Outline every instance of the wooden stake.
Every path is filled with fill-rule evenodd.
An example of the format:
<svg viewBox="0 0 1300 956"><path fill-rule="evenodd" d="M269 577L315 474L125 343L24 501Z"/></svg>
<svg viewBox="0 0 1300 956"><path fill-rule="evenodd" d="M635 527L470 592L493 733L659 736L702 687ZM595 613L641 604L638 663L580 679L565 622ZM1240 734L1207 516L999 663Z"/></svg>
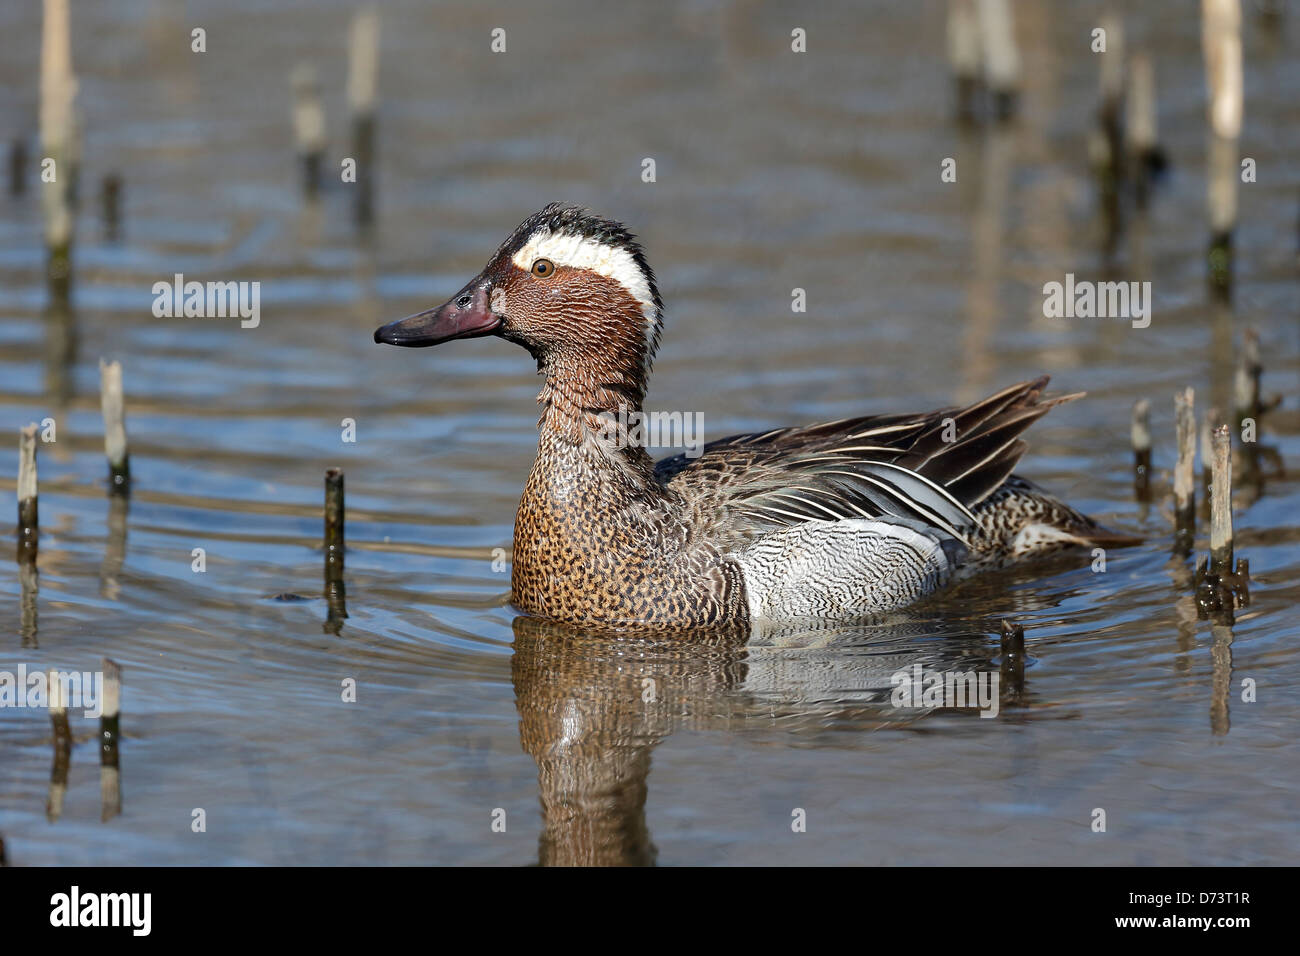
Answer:
<svg viewBox="0 0 1300 956"><path fill-rule="evenodd" d="M1106 50L1100 57L1100 90L1103 115L1110 115L1114 121L1116 140L1120 139L1120 120L1125 94L1125 51L1123 21L1111 12L1101 17L1101 26L1106 35Z"/></svg>
<svg viewBox="0 0 1300 956"><path fill-rule="evenodd" d="M345 545L344 540L345 509L344 494L344 473L340 469L332 468L327 470L325 478L325 594L327 602L327 618L324 628L327 633L339 634L343 619L347 618L345 586L343 579Z"/></svg>
<svg viewBox="0 0 1300 956"><path fill-rule="evenodd" d="M1024 694L1025 645L1023 627L1004 619L1002 623L1001 646L1000 680L1004 702L1016 705L1022 701Z"/></svg>
<svg viewBox="0 0 1300 956"><path fill-rule="evenodd" d="M320 83L315 69L307 63L295 66L290 78L293 95L293 126L297 150L302 167L304 194L314 196L320 189L323 160L326 144L325 115L321 100Z"/></svg>
<svg viewBox="0 0 1300 956"><path fill-rule="evenodd" d="M1246 559L1233 562L1232 495L1232 461L1231 432L1229 426L1221 425L1214 430L1212 438L1212 485L1210 497L1211 525L1209 559L1200 561L1195 578L1195 595L1199 616L1210 618L1219 624L1232 625L1235 609L1247 606L1249 602L1249 567Z"/></svg>
<svg viewBox="0 0 1300 956"><path fill-rule="evenodd" d="M1140 399L1133 405L1131 428L1131 441L1134 454L1134 472L1135 494L1139 501L1144 502L1149 499L1151 458L1150 403L1147 399Z"/></svg>
<svg viewBox="0 0 1300 956"><path fill-rule="evenodd" d="M335 566L342 572L344 558L344 531L345 513L344 490L344 472L337 468L331 468L326 471L325 482L325 546L327 567Z"/></svg>
<svg viewBox="0 0 1300 956"><path fill-rule="evenodd" d="M1020 69L1020 60L1016 43L1011 10L1008 0L977 0L979 23L986 81L993 98L993 115L1000 120L1010 119L1016 112Z"/></svg>
<svg viewBox="0 0 1300 956"><path fill-rule="evenodd" d="M1233 663L1232 647L1234 638L1232 627L1224 623L1215 623L1211 628L1212 642L1210 650L1212 679L1212 689L1210 715L1212 733L1217 736L1226 735L1230 729L1230 702L1232 694L1231 682Z"/></svg>
<svg viewBox="0 0 1300 956"><path fill-rule="evenodd" d="M964 122L971 122L976 118L978 97L980 90L980 74L981 58L979 21L974 4L975 0L949 0L947 24L947 52L954 86L957 117Z"/></svg>
<svg viewBox="0 0 1300 956"><path fill-rule="evenodd" d="M34 563L37 555L39 534L38 483L36 459L37 425L33 423L20 430L20 454L17 487L18 521L18 562L26 564Z"/></svg>
<svg viewBox="0 0 1300 956"><path fill-rule="evenodd" d="M352 120L353 156L356 163L356 189L354 205L354 219L359 226L367 226L373 221L373 199L375 152L374 147L377 80L379 49L379 17L374 7L365 7L357 12L351 24L349 46L350 53L347 91Z"/></svg>
<svg viewBox="0 0 1300 956"><path fill-rule="evenodd" d="M1209 569L1211 573L1230 574L1233 570L1232 481L1231 436L1228 425L1220 425L1213 431L1212 468L1213 472L1211 498L1211 553Z"/></svg>
<svg viewBox="0 0 1300 956"><path fill-rule="evenodd" d="M19 563L20 599L19 631L21 647L26 648L34 648L38 646L39 574L35 562Z"/></svg>
<svg viewBox="0 0 1300 956"><path fill-rule="evenodd" d="M1158 141L1157 97L1153 61L1147 53L1137 53L1130 61L1127 108L1127 143L1132 163L1138 207L1146 207L1153 179L1164 169L1166 162Z"/></svg>
<svg viewBox="0 0 1300 956"><path fill-rule="evenodd" d="M1210 223L1209 278L1213 289L1223 295L1230 291L1232 271L1232 237L1237 221L1238 146L1243 114L1243 83L1240 0L1202 0L1202 40L1208 91L1208 115L1210 130L1207 201Z"/></svg>
<svg viewBox="0 0 1300 956"><path fill-rule="evenodd" d="M101 704L100 750L101 776L101 821L105 822L121 813L121 793L119 743L120 733L121 666L105 657L101 662L104 676L103 697Z"/></svg>
<svg viewBox="0 0 1300 956"><path fill-rule="evenodd" d="M1114 252L1122 227L1121 192L1123 177L1124 154L1122 117L1125 88L1124 33L1122 19L1109 13L1102 17L1101 23L1106 35L1106 49L1099 59L1100 88L1099 131L1092 141L1093 159L1099 181L1100 200L1105 226L1105 248L1108 256Z"/></svg>
<svg viewBox="0 0 1300 956"><path fill-rule="evenodd" d="M1177 553L1185 555L1190 553L1194 543L1195 525L1195 512L1194 469L1197 436L1194 412L1194 391L1189 387L1175 396L1176 428L1178 455L1174 476L1175 512L1175 549Z"/></svg>
<svg viewBox="0 0 1300 956"><path fill-rule="evenodd" d="M72 199L76 172L75 167L76 137L74 128L74 104L77 86L71 67L70 21L67 0L44 0L40 89L40 134L43 157L54 161L54 180L41 183L47 254L47 278L53 299L62 300L69 298L71 285L71 250L73 234Z"/></svg>
<svg viewBox="0 0 1300 956"><path fill-rule="evenodd" d="M51 771L51 779L47 804L47 819L51 822L57 821L61 815L66 793L72 743L72 738L67 711L67 702L63 694L63 685L56 670L51 669L47 674L47 697L53 734L54 759Z"/></svg>
<svg viewBox="0 0 1300 956"><path fill-rule="evenodd" d="M101 359L99 364L101 384L101 407L104 426L106 455L109 463L110 491L116 494L129 494L130 474L129 457L124 418L124 406L121 365L118 361L106 362Z"/></svg>

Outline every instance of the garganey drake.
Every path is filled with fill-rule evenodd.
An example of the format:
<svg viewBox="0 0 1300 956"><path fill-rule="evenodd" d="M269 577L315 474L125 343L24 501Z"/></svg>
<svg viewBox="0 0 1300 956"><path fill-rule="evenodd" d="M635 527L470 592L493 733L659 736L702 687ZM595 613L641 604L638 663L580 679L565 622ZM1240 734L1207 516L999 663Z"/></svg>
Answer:
<svg viewBox="0 0 1300 956"><path fill-rule="evenodd" d="M1083 394L1044 398L1047 377L1011 386L975 404L916 415L872 416L730 437L704 445L702 455L653 461L624 424L639 417L662 326L663 305L642 247L623 225L567 204L551 204L519 225L478 275L444 305L380 327L375 342L408 347L432 346L456 339L495 335L527 348L543 376L537 457L524 488L513 531L512 602L524 612L575 624L683 628L868 617L913 602L960 575L1075 546L1132 543L1011 473L1026 448L1020 434L1053 407Z"/></svg>

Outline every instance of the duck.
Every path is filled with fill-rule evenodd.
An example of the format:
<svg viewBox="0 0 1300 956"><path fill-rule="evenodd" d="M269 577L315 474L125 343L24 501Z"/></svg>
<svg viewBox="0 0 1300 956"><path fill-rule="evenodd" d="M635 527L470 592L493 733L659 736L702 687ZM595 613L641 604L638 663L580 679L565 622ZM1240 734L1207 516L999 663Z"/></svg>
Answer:
<svg viewBox="0 0 1300 956"><path fill-rule="evenodd" d="M857 621L895 612L970 575L1068 549L1118 546L1137 539L1109 530L1013 472L1027 448L1021 433L1050 410L1083 394L1047 395L1047 376L1007 387L973 404L914 414L871 415L720 438L696 451L655 461L626 423L641 413L664 322L663 301L643 247L625 225L572 204L552 203L523 221L499 247L482 270L443 305L381 326L374 342L413 349L493 335L529 351L542 378L537 454L522 491L513 532L511 603L522 613L572 625L664 629L748 628L790 621Z"/></svg>

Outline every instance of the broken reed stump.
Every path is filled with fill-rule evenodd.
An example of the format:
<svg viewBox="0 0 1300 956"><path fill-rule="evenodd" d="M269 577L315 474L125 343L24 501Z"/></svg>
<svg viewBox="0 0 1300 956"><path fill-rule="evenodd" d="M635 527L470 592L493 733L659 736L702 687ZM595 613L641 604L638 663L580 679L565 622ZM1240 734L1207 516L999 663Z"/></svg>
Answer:
<svg viewBox="0 0 1300 956"><path fill-rule="evenodd" d="M293 97L292 118L295 143L302 171L304 194L309 197L315 196L321 187L322 173L326 143L325 114L321 98L321 86L315 68L304 63L296 66L291 73L290 80Z"/></svg>
<svg viewBox="0 0 1300 956"><path fill-rule="evenodd" d="M38 486L36 458L37 425L33 423L21 429L19 447L19 465L17 485L18 534L17 559L20 564L34 564L37 556L39 533Z"/></svg>
<svg viewBox="0 0 1300 956"><path fill-rule="evenodd" d="M104 680L101 705L100 741L101 785L101 821L105 822L121 813L121 790L119 744L120 735L121 667L111 659L103 658L102 665Z"/></svg>
<svg viewBox="0 0 1300 956"><path fill-rule="evenodd" d="M47 675L47 697L53 734L53 761L46 813L48 821L55 822L61 816L66 793L72 745L72 739L67 710L68 703L64 698L64 687L57 670L51 669Z"/></svg>
<svg viewBox="0 0 1300 956"><path fill-rule="evenodd" d="M1212 466L1210 550L1208 561L1201 561L1196 574L1196 596L1198 608L1202 615L1231 623L1233 610L1249 603L1248 587L1249 567L1245 560L1234 562L1234 546L1232 520L1232 458L1231 433L1228 425L1221 425L1214 429L1212 437Z"/></svg>
<svg viewBox="0 0 1300 956"><path fill-rule="evenodd" d="M106 456L109 464L110 492L114 494L128 495L130 488L130 466L124 418L124 406L121 365L118 361L106 362L101 359L99 364L101 387L101 407L104 426Z"/></svg>
<svg viewBox="0 0 1300 956"><path fill-rule="evenodd" d="M355 14L350 27L347 95L351 116L353 158L356 165L354 216L356 224L361 227L369 226L373 220L376 109L379 44L379 15L373 7L364 7Z"/></svg>
<svg viewBox="0 0 1300 956"><path fill-rule="evenodd" d="M345 545L344 540L345 512L344 487L344 472L337 468L329 468L325 475L325 594L328 608L325 632L338 634L342 626L342 620L347 618L345 585L343 579Z"/></svg>
<svg viewBox="0 0 1300 956"><path fill-rule="evenodd" d="M1174 553L1182 557L1190 554L1194 546L1195 526L1195 510L1194 469L1197 435L1194 412L1194 390L1189 387L1175 395L1176 431L1178 454L1174 475L1175 519Z"/></svg>
<svg viewBox="0 0 1300 956"><path fill-rule="evenodd" d="M1134 454L1134 485L1136 498L1141 503L1149 502L1150 495L1151 446L1150 417L1150 401L1141 398L1133 405L1131 428L1131 441Z"/></svg>
<svg viewBox="0 0 1300 956"><path fill-rule="evenodd" d="M1202 42L1208 90L1207 112L1210 130L1207 177L1207 201L1211 236L1207 258L1208 278L1212 290L1225 299L1231 291L1233 268L1232 239L1238 216L1238 147L1243 115L1243 78L1240 0L1202 0Z"/></svg>
<svg viewBox="0 0 1300 956"><path fill-rule="evenodd" d="M1025 644L1023 627L1004 619L1002 623L1001 646L1000 679L1004 704L1020 704L1024 696Z"/></svg>

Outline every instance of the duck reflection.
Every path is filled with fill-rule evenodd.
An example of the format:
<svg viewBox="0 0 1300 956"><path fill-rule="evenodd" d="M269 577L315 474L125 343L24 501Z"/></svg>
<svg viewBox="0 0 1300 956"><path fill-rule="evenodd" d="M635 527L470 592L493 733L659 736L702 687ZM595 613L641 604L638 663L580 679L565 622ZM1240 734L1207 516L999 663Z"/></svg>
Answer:
<svg viewBox="0 0 1300 956"><path fill-rule="evenodd" d="M987 632L958 629L937 620L912 620L850 628L789 629L763 633L666 637L663 633L583 629L522 616L515 619L512 670L522 747L537 762L543 827L538 852L540 865L654 865L657 855L645 814L652 749L677 728L726 728L740 721L780 721L783 728L818 727L840 721L865 730L908 723L928 710L892 707L893 675L918 665L931 671L1000 670L998 643ZM1014 700L1026 702L1022 685Z"/></svg>

